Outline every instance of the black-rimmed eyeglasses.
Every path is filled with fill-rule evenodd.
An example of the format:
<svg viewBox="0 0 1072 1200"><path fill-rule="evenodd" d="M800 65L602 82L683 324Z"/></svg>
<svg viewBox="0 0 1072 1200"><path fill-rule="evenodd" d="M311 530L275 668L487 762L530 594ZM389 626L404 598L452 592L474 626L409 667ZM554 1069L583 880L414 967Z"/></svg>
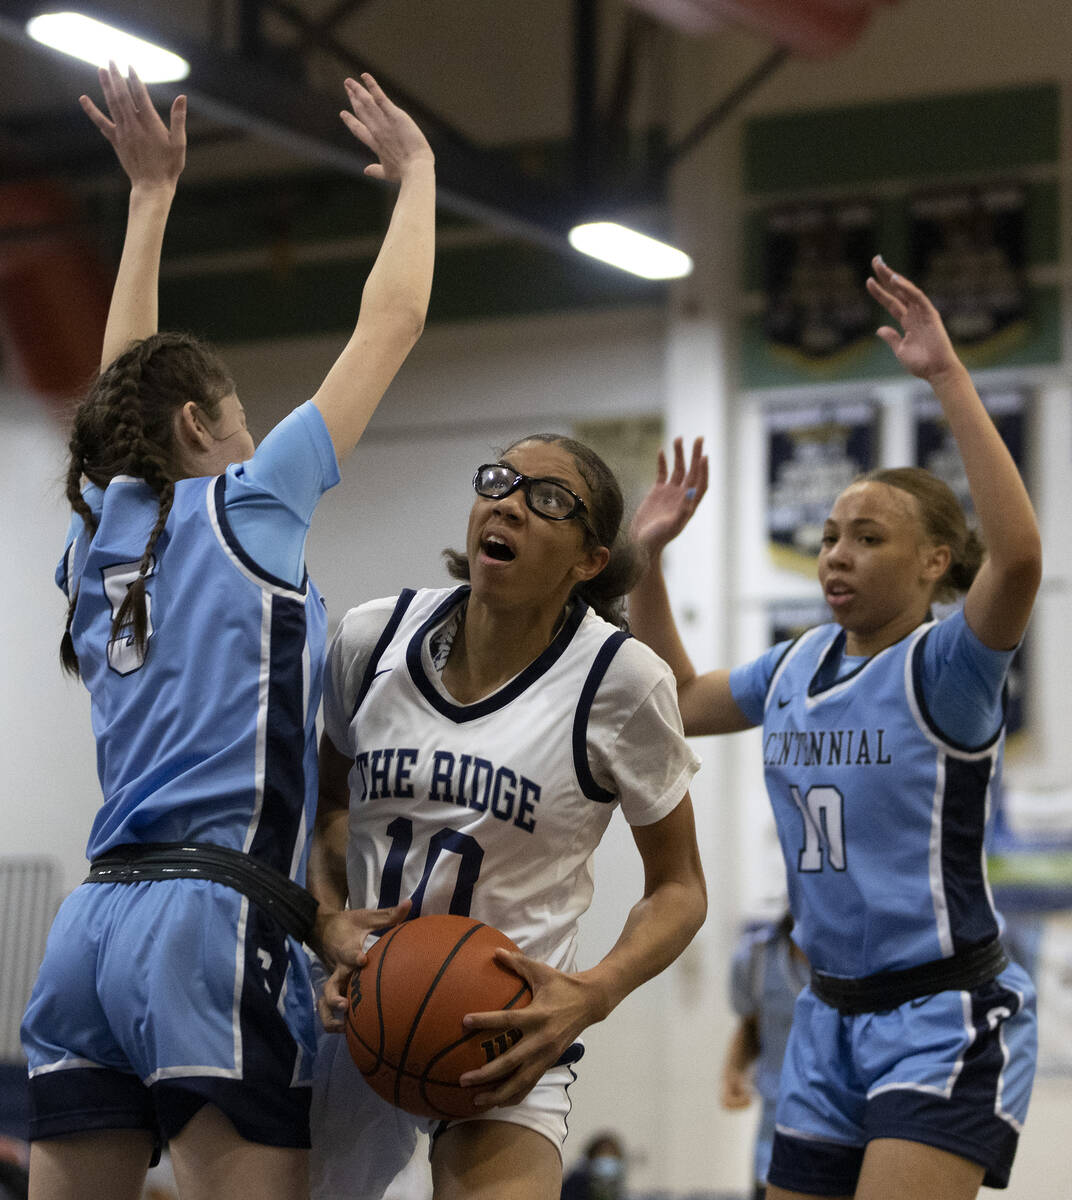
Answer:
<svg viewBox="0 0 1072 1200"><path fill-rule="evenodd" d="M526 476L504 464L485 464L477 468L473 478L473 486L478 495L490 499L501 499L522 488L527 507L537 515L556 522L577 517L588 531L594 533L586 516L588 509L582 498L561 483L551 479Z"/></svg>

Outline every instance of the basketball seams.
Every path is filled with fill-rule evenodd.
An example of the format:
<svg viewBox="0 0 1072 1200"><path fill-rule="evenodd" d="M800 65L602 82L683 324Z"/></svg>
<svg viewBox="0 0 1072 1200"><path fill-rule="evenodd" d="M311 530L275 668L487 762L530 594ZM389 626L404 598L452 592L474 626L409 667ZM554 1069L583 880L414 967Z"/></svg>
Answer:
<svg viewBox="0 0 1072 1200"><path fill-rule="evenodd" d="M455 958L464 944L480 930L486 927L482 922L467 930L456 942L444 959L435 976L429 985L413 1019L396 1069L398 1074L395 1087L396 1105L401 1097L401 1082L406 1073L405 1068L411 1046L420 1024L421 1019L431 999L450 964ZM381 970L386 959L390 946L386 946L380 964ZM378 1004L379 1012L383 1011L379 1004L379 995Z"/></svg>
<svg viewBox="0 0 1072 1200"><path fill-rule="evenodd" d="M527 982L523 982L521 987L518 991L506 1004L502 1006L504 1011L512 1009L527 992L531 997L531 990Z"/></svg>
<svg viewBox="0 0 1072 1200"><path fill-rule="evenodd" d="M474 1030L441 1050L430 1059L423 1072L419 1075L410 1072L407 1077L418 1082L421 1099L432 1108L437 1109L444 1118L456 1118L457 1114L445 1112L427 1095L427 1085L463 1091L461 1085L452 1081L429 1078L435 1066L460 1047L485 1035L488 1030ZM519 1001L527 995L531 997L531 991L527 983L523 982L522 986L508 1002L502 1006L502 1011L507 1011L515 1007Z"/></svg>
<svg viewBox="0 0 1072 1200"><path fill-rule="evenodd" d="M464 1032L461 1023L465 1011L506 1011L529 1004L533 995L527 982L493 960L496 947L517 948L499 929L464 915L431 914L409 920L391 930L369 951L367 964L353 978L370 980L362 1002L360 987L351 982L346 1034L351 1057L371 1088L391 1104L417 1115L453 1119L474 1115L471 1089L460 1087L460 1075L484 1065L508 1049L521 1034L515 1028L504 1034L480 1030ZM483 1044L491 1036L495 1045Z"/></svg>
<svg viewBox="0 0 1072 1200"><path fill-rule="evenodd" d="M376 1053L376 1071L382 1066L384 1060L386 1033L383 1016L382 995L382 980L386 956L394 939L400 931L401 926L387 933L377 966L376 983L376 1009L378 1033L378 1049Z"/></svg>
<svg viewBox="0 0 1072 1200"><path fill-rule="evenodd" d="M382 953L377 966L375 987L376 997L375 1009L377 1020L378 1046L374 1047L354 1028L352 1020L353 1008L352 992L353 982L360 973L360 968L354 972L347 990L348 1005L346 1029L346 1036L348 1043L352 1040L356 1042L374 1058L374 1065L371 1071L367 1072L363 1070L362 1074L371 1074L380 1068L385 1060L385 1051L386 1033L384 1025L381 998L381 982L383 967ZM401 926L384 935L382 943L384 953Z"/></svg>

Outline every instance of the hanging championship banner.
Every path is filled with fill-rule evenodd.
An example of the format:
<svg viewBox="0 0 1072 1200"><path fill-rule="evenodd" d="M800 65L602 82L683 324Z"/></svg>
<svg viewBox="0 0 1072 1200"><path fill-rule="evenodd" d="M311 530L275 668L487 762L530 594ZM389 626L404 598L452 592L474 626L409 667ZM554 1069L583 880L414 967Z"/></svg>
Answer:
<svg viewBox="0 0 1072 1200"><path fill-rule="evenodd" d="M811 575L815 574L815 558L820 547L823 525L837 496L855 477L873 467L877 440L877 416L875 407L865 400L797 408L770 408L766 418L768 437L768 479L767 520L770 551L776 565Z"/></svg>
<svg viewBox="0 0 1072 1200"><path fill-rule="evenodd" d="M962 349L1002 354L1027 335L1030 303L1026 274L1026 189L1018 183L980 185L921 193L909 201L909 274L934 302L954 343Z"/></svg>
<svg viewBox="0 0 1072 1200"><path fill-rule="evenodd" d="M877 205L867 200L850 200L792 206L771 211L765 219L763 268L765 301L764 332L770 346L790 356L799 367L824 362L873 337L874 312L864 285L876 250Z"/></svg>
<svg viewBox="0 0 1072 1200"><path fill-rule="evenodd" d="M938 476L950 486L971 519L974 511L967 479L960 455L936 397L928 392L917 397L914 407L916 463ZM1022 476L1026 476L1025 450L1027 395L1023 389L981 390L980 396Z"/></svg>

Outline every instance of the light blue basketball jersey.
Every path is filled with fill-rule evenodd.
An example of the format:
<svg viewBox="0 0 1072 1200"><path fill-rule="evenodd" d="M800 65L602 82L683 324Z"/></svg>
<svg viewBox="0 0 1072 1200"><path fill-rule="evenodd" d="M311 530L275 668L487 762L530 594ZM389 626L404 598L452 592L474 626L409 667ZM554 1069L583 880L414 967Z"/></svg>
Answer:
<svg viewBox="0 0 1072 1200"><path fill-rule="evenodd" d="M814 628L788 647L764 681L763 750L766 780L786 865L791 907L795 917L794 936L816 969L833 975L858 977L932 961L998 936L998 922L987 883L983 842L992 776L999 760L1003 730L975 748L957 745L942 735L927 707L922 681L925 641L937 628L931 621L839 679L836 675L845 634L834 624ZM733 677L733 692L743 710L751 716L748 697L758 691L757 662Z"/></svg>
<svg viewBox="0 0 1072 1200"><path fill-rule="evenodd" d="M78 600L71 629L83 679L90 692L103 800L87 844L90 859L124 842L206 841L245 852L302 882L316 796L315 721L321 690L327 615L318 592L307 576L299 586L275 576L254 561L235 535L225 500L228 477L181 479L147 579L150 632L144 659L129 639L111 640L111 621L133 579L158 511L158 498L142 480L118 476L100 497L100 523L92 541L79 536L68 547L58 576L69 593L77 586ZM293 422L273 449L289 470L317 480L312 501L339 478L326 429L316 414ZM273 497L262 497L261 522L271 521Z"/></svg>

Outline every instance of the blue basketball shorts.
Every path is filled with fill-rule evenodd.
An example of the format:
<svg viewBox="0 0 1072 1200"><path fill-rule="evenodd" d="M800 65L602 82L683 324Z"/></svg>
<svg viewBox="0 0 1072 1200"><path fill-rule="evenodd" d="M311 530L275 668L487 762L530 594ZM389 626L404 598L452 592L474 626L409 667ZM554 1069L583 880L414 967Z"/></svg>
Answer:
<svg viewBox="0 0 1072 1200"><path fill-rule="evenodd" d="M798 998L782 1071L769 1182L787 1190L840 1197L854 1193L867 1142L879 1138L905 1139L934 1146L984 1166L986 1187L1005 1188L1030 1097L1037 1055L1037 1028L1034 987L1024 971L1013 963L993 981L971 991L947 991L910 1001L890 1011L844 1016L805 988Z"/></svg>
<svg viewBox="0 0 1072 1200"><path fill-rule="evenodd" d="M30 1074L31 1138L36 1139L97 1129L149 1129L159 1141L173 1137L206 1102L218 1106L250 1142L287 1147L307 1147L312 1065L315 1048L314 1012L307 957L273 919L232 888L198 878L123 884L83 884L64 901L50 931L45 956L23 1021L22 1036Z"/></svg>

